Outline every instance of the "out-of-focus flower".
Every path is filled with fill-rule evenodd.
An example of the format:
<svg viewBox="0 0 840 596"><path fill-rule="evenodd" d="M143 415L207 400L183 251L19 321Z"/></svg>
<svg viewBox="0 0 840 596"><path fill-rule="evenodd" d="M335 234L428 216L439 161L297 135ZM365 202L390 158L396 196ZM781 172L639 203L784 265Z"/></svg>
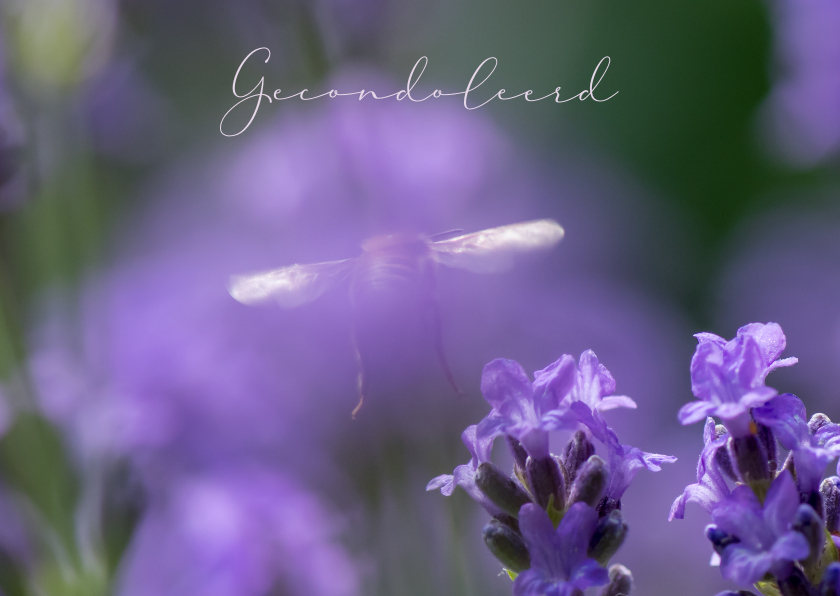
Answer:
<svg viewBox="0 0 840 596"><path fill-rule="evenodd" d="M748 586L760 579L769 571L780 579L786 578L792 570L792 562L806 558L810 550L806 538L800 533L791 529L799 504L799 496L789 472L782 471L771 486L763 505L749 487L741 484L712 511L712 519L717 527L731 536L737 537L739 541L726 546L721 553L721 571L724 577L744 586Z"/></svg>
<svg viewBox="0 0 840 596"><path fill-rule="evenodd" d="M546 594L561 596L572 596L576 591L608 583L608 571L587 555L589 544L598 523L598 512L584 503L576 503L570 507L556 529L545 510L533 504L525 504L519 512L519 524L531 556L531 568L519 574L514 582L513 590L514 596L540 596Z"/></svg>
<svg viewBox="0 0 840 596"><path fill-rule="evenodd" d="M796 165L813 166L835 154L840 147L840 112L837 108L840 103L840 40L836 33L840 28L840 6L833 0L776 0L770 5L775 27L777 72L776 81L766 106L770 126L786 159Z"/></svg>
<svg viewBox="0 0 840 596"><path fill-rule="evenodd" d="M796 358L777 359L785 347L785 338L780 326L775 323L762 324L755 323L739 328L735 338L728 342L719 336L709 333L696 334L699 343L691 363L692 392L700 401L688 403L681 408L679 416L681 424L691 424L711 415L720 416L733 438L749 434L750 408L762 405L777 394L776 390L763 384L767 374L776 368L790 366L797 362Z"/></svg>
<svg viewBox="0 0 840 596"><path fill-rule="evenodd" d="M687 486L682 495L674 501L669 516L669 521L673 519L683 519L686 503L695 502L710 513L721 500L729 496L730 492L722 471L715 459L717 452L724 444L728 435L715 439L715 422L710 416L706 421L704 429L704 447L699 458L697 468L697 483Z"/></svg>
<svg viewBox="0 0 840 596"><path fill-rule="evenodd" d="M7 45L11 60L18 76L36 92L49 96L57 92L66 92L73 89L78 83L95 73L109 59L116 22L116 3L112 0L8 0L0 7L6 27Z"/></svg>
<svg viewBox="0 0 840 596"><path fill-rule="evenodd" d="M117 593L123 596L261 596L274 590L297 596L354 596L359 593L360 577L355 565L337 541L338 521L319 499L274 471L247 466L182 476L153 504L138 530Z"/></svg>

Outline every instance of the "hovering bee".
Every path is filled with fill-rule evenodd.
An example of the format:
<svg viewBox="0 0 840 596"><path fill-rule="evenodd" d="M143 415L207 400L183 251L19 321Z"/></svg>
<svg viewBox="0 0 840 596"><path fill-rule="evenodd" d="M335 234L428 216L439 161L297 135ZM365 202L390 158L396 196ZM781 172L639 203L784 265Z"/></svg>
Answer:
<svg viewBox="0 0 840 596"><path fill-rule="evenodd" d="M411 303L430 314L436 353L448 381L460 394L443 352L437 303L435 299L435 267L437 263L478 273L499 272L511 268L515 254L551 248L564 237L564 229L550 218L507 225L468 234L458 230L429 237L417 234L402 233L373 237L362 244L362 254L356 258L312 264L295 264L272 271L231 277L229 291L232 297L241 303L251 305L273 300L284 308L293 308L310 302L349 278L349 293L353 315L353 340L359 369L358 384L360 399L352 414L354 418L362 406L369 383L359 347L361 321L377 321L394 313L395 305Z"/></svg>

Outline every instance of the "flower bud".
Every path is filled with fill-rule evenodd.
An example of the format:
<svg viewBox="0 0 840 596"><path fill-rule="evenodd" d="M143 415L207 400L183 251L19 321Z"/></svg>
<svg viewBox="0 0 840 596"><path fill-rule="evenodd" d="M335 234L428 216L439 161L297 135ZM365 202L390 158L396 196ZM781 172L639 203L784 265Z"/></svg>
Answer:
<svg viewBox="0 0 840 596"><path fill-rule="evenodd" d="M546 510L553 494L553 505L556 510L561 511L565 508L565 501L566 493L563 475L557 463L550 454L548 457L536 460L528 456L526 467L526 472L529 486L532 494L538 505Z"/></svg>
<svg viewBox="0 0 840 596"><path fill-rule="evenodd" d="M827 566L823 574L820 584L820 596L840 596L840 563L834 562Z"/></svg>
<svg viewBox="0 0 840 596"><path fill-rule="evenodd" d="M813 589L810 583L804 575L802 571L794 567L792 573L784 579L779 579L777 583L782 596L813 596Z"/></svg>
<svg viewBox="0 0 840 596"><path fill-rule="evenodd" d="M819 560L822 554L825 540L825 537L822 520L813 508L807 504L801 504L797 510L792 525L793 530L798 532L804 536L808 542L810 550L810 555L805 559L801 561L807 567L812 565Z"/></svg>
<svg viewBox="0 0 840 596"><path fill-rule="evenodd" d="M489 550L507 569L519 573L530 568L531 564L529 552L522 536L511 528L493 518L483 529L483 539Z"/></svg>
<svg viewBox="0 0 840 596"><path fill-rule="evenodd" d="M596 508L600 519L610 514L612 511L621 509L621 501L619 500L613 499L605 495L599 502Z"/></svg>
<svg viewBox="0 0 840 596"><path fill-rule="evenodd" d="M726 546L740 542L740 539L727 533L720 529L715 524L710 524L705 529L705 537L711 542L716 554L721 555Z"/></svg>
<svg viewBox="0 0 840 596"><path fill-rule="evenodd" d="M600 596L629 596L632 587L633 579L630 570L621 565L617 564L610 567L609 572L609 583L602 591Z"/></svg>
<svg viewBox="0 0 840 596"><path fill-rule="evenodd" d="M597 525L589 544L588 553L588 557L595 559L600 565L605 565L621 546L627 535L628 527L620 510L616 508L608 515L600 519Z"/></svg>
<svg viewBox="0 0 840 596"><path fill-rule="evenodd" d="M591 455L579 469L571 489L570 504L579 502L583 502L592 507L596 506L600 500L606 488L608 477L608 472L606 463L603 459L596 455Z"/></svg>
<svg viewBox="0 0 840 596"><path fill-rule="evenodd" d="M506 441L514 458L515 465L524 470L526 466L526 462L528 455L524 448L518 440L509 435L505 435Z"/></svg>
<svg viewBox="0 0 840 596"><path fill-rule="evenodd" d="M766 455L770 476L774 478L778 467L776 439L774 434L770 428L761 424L757 424L758 432L758 437Z"/></svg>
<svg viewBox="0 0 840 596"><path fill-rule="evenodd" d="M532 502L525 490L493 464L485 461L478 467L475 478L476 485L494 504L508 514L516 518L522 505Z"/></svg>
<svg viewBox="0 0 840 596"><path fill-rule="evenodd" d="M595 447L583 431L578 430L567 444L564 451L564 463L569 476L568 480L570 485L575 479L579 469L595 452Z"/></svg>
<svg viewBox="0 0 840 596"><path fill-rule="evenodd" d="M826 528L831 534L840 531L840 477L836 476L832 476L823 480L820 486L820 491L823 501L823 508Z"/></svg>
<svg viewBox="0 0 840 596"><path fill-rule="evenodd" d="M727 442L727 446L742 481L752 488L762 501L769 486L770 477L767 456L758 437L754 433L741 437L731 437Z"/></svg>
<svg viewBox="0 0 840 596"><path fill-rule="evenodd" d="M739 481L727 449L725 444L717 449L714 456L714 463L720 470L734 481ZM729 432L724 425L718 424L715 428L715 441Z"/></svg>
<svg viewBox="0 0 840 596"><path fill-rule="evenodd" d="M808 428L811 435L815 434L824 426L831 423L830 418L824 414L820 413L815 413L811 418L808 423Z"/></svg>

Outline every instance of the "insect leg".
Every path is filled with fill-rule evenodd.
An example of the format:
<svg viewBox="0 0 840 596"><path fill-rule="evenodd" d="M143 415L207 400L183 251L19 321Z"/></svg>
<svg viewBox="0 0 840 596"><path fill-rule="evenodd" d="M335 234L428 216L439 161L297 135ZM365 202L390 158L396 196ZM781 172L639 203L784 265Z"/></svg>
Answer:
<svg viewBox="0 0 840 596"><path fill-rule="evenodd" d="M428 302L429 306L429 311L432 318L432 330L435 349L437 356L447 380L457 394L462 395L466 394L458 387L445 355L443 347L442 334L442 329L438 304L437 300L433 298Z"/></svg>
<svg viewBox="0 0 840 596"><path fill-rule="evenodd" d="M365 373L365 368L361 353L358 347L358 342L355 322L353 326L352 336L353 346L358 369L358 382L357 382L360 401L358 403L351 413L351 419L355 420L358 413L363 406L364 398L368 388L368 381L367 376Z"/></svg>

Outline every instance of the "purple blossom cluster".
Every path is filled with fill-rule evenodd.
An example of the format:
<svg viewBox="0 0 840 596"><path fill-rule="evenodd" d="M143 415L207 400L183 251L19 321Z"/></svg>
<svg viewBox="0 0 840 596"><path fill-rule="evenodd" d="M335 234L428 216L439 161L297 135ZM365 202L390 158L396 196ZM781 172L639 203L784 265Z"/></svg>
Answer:
<svg viewBox="0 0 840 596"><path fill-rule="evenodd" d="M781 394L764 384L767 374L774 369L796 363L796 358L779 359L787 341L778 323L754 323L741 328L730 342L708 332L695 335L699 341L691 366L692 389L699 401L685 405L678 416L683 424L693 423L705 416L704 442L697 468L697 483L687 486L671 507L670 518L683 519L687 502L695 502L712 515L712 522L705 531L715 551L712 563L720 566L723 577L745 588L753 585L760 593L805 596L838 594L840 573L840 535L840 476L821 479L828 464L840 455L840 427L820 412L808 419L803 402L793 394ZM788 452L780 467L780 447ZM720 418L724 424L716 425L713 416ZM728 590L717 596L737 594Z"/></svg>
<svg viewBox="0 0 840 596"><path fill-rule="evenodd" d="M461 437L472 457L468 463L457 467L451 475L441 475L428 482L427 490L439 489L447 497L459 485L493 517L483 530L484 542L512 578L514 596L578 595L588 588L602 585L601 596L629 595L632 584L631 572L620 564L606 567L625 539L628 529L621 510L621 498L639 470L659 471L661 464L676 461L674 457L643 452L635 447L621 444L615 432L609 427L600 412L619 407L636 408L635 402L627 396L615 395L615 379L590 349L577 360L567 354L529 378L523 368L514 360L496 359L484 366L480 390L493 409L479 424L468 427ZM504 435L514 459L513 475L507 474L490 462L493 440ZM555 431L575 431L559 457L549 451L549 435ZM596 454L595 438L606 450L605 459Z"/></svg>

